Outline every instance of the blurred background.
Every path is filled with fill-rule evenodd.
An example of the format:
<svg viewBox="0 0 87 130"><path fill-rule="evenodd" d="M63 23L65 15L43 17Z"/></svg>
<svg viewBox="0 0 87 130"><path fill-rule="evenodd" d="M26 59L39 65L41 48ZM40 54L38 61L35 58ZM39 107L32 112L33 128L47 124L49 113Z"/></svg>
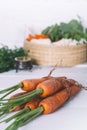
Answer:
<svg viewBox="0 0 87 130"><path fill-rule="evenodd" d="M50 25L57 23L63 22L67 22L72 19L78 19L77 15L78 16L80 16L83 23L87 28L87 18L86 14L87 10L87 1L85 0L0 0L0 43L3 43L9 46L9 47L13 47L15 45L19 47L19 46L23 46L24 41L27 36L30 32L37 33L38 33L44 28Z"/></svg>

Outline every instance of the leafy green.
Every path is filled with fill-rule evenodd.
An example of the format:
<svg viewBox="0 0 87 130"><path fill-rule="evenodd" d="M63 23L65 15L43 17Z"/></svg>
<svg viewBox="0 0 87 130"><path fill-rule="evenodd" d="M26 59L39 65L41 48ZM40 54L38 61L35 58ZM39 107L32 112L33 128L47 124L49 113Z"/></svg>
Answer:
<svg viewBox="0 0 87 130"><path fill-rule="evenodd" d="M14 69L14 58L20 56L24 56L25 55L24 51L22 47L18 48L16 47L13 49L9 49L9 47L8 46L4 46L0 48L0 73L13 69Z"/></svg>
<svg viewBox="0 0 87 130"><path fill-rule="evenodd" d="M48 38L50 38L52 42L59 40L63 38L68 38L66 39L70 38L74 39L78 41L80 41L82 37L83 38L87 40L87 29L84 29L83 25L82 25L81 21L79 21L74 19L72 20L71 21L67 23L63 23L63 22L59 24L61 25L56 24L48 27L46 29L42 30L42 34L44 34L48 36L50 37Z"/></svg>

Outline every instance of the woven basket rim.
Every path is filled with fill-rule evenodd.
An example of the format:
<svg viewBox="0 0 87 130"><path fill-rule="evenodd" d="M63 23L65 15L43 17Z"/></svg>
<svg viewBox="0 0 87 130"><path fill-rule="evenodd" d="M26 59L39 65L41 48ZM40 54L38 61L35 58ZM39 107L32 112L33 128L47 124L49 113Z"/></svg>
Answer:
<svg viewBox="0 0 87 130"><path fill-rule="evenodd" d="M27 52L27 54L29 49L30 51L29 56L30 54L31 58L35 60L37 64L42 65L54 65L58 62L59 62L59 66L71 66L82 63L87 61L87 44L74 45L66 46L61 46L57 45L59 46L56 45L56 46L52 44L51 45L49 44L40 44L32 43L28 41L25 41L24 46L24 48Z"/></svg>
<svg viewBox="0 0 87 130"><path fill-rule="evenodd" d="M87 43L84 43L76 45L59 45L51 43L50 44L46 44L42 43L43 44L39 43L31 42L27 40L25 40L24 43L27 43L31 45L43 46L43 47L47 46L45 47L58 47L63 48L61 47L67 48L67 47L71 48L74 47L78 47L87 46Z"/></svg>

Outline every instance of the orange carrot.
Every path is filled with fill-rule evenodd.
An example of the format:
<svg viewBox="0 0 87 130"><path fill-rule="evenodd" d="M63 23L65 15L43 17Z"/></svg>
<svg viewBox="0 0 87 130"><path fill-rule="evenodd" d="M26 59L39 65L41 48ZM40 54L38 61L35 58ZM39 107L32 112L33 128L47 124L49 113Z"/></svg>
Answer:
<svg viewBox="0 0 87 130"><path fill-rule="evenodd" d="M43 114L53 113L51 112L53 112L65 103L68 99L73 96L81 90L81 86L79 85L73 85L73 87L72 85L70 89L71 93L70 97L69 96L67 90L67 89L62 90L54 95L47 98L41 101L39 105L40 106L44 108Z"/></svg>
<svg viewBox="0 0 87 130"><path fill-rule="evenodd" d="M35 37L37 39L45 39L49 37L43 34L36 34Z"/></svg>
<svg viewBox="0 0 87 130"><path fill-rule="evenodd" d="M62 89L66 87L68 89L72 84L73 86L74 82L71 82L67 79L63 77L64 78L59 78L61 77L57 78L54 78L47 80L43 82L38 85L37 84L37 88L36 86L37 90L40 89L44 90L43 91L41 95L39 96L44 98L48 96L49 96Z"/></svg>
<svg viewBox="0 0 87 130"><path fill-rule="evenodd" d="M53 94L54 93L63 88L63 87L62 83L57 80L54 78L52 79L50 79L45 81L41 83L37 86L37 89L42 89L43 91L41 95L40 96L40 97L44 97L43 98Z"/></svg>
<svg viewBox="0 0 87 130"><path fill-rule="evenodd" d="M26 103L24 108L30 107L28 108L32 110L35 109L36 108L36 106L37 108L41 100L40 98L36 98L34 99L33 99L27 103Z"/></svg>
<svg viewBox="0 0 87 130"><path fill-rule="evenodd" d="M45 39L49 37L43 34L38 34L32 35L30 33L27 39L29 41L31 41L33 39Z"/></svg>

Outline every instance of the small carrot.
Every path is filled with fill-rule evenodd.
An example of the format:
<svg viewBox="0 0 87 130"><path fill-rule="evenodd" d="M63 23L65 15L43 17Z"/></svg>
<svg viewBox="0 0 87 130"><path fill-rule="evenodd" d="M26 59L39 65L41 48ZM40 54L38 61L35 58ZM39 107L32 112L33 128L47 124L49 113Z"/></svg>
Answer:
<svg viewBox="0 0 87 130"><path fill-rule="evenodd" d="M27 103L26 103L24 108L30 107L28 108L31 110L32 110L36 108L39 104L39 102L42 100L40 98L37 98L33 99Z"/></svg>
<svg viewBox="0 0 87 130"><path fill-rule="evenodd" d="M42 94L39 94L41 95L39 96L44 98L53 94L59 90L63 88L63 86L62 82L59 81L54 78L52 79L50 79L43 82L38 85L37 84L36 91L38 91L38 89L42 89Z"/></svg>
<svg viewBox="0 0 87 130"><path fill-rule="evenodd" d="M70 97L69 96L66 88L55 94L54 95L44 99L39 103L39 107L38 107L35 109L30 111L30 112L24 114L23 113L21 117L16 120L9 126L8 126L6 130L9 130L10 128L15 130L19 128L20 127L25 125L31 121L31 120L35 118L41 114L47 114L51 113L55 111L60 107L71 97L78 93L81 89L81 86L79 85L74 85L70 87L70 91L71 91ZM15 128L16 125L16 129Z"/></svg>
<svg viewBox="0 0 87 130"><path fill-rule="evenodd" d="M36 34L35 37L37 39L45 39L49 37L43 34Z"/></svg>

